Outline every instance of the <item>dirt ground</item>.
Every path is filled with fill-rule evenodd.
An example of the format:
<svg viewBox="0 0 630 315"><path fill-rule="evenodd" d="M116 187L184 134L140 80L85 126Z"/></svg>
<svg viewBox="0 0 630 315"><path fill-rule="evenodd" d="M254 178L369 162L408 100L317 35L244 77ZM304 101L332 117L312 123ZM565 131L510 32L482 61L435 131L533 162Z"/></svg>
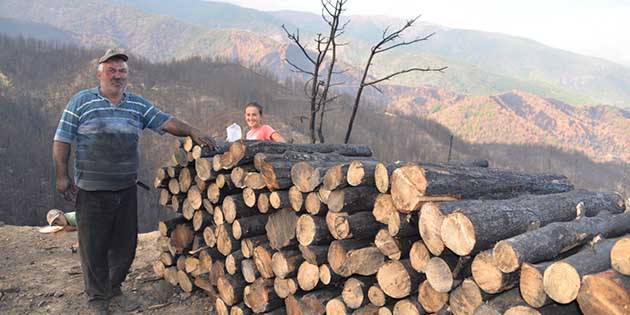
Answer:
<svg viewBox="0 0 630 315"><path fill-rule="evenodd" d="M76 242L77 237L76 232L61 232L53 234L40 234L37 227L31 227L0 225L0 314L6 315L39 314L87 314L86 301L80 264L79 254L71 252L71 245ZM158 231L139 235L139 242L135 259L131 271L123 285L123 292L140 303L143 308L130 313L112 307L113 314L175 314L181 312L188 315L205 314L214 314L212 301L203 292L186 293L155 277L151 265L157 258L159 254L155 247Z"/></svg>

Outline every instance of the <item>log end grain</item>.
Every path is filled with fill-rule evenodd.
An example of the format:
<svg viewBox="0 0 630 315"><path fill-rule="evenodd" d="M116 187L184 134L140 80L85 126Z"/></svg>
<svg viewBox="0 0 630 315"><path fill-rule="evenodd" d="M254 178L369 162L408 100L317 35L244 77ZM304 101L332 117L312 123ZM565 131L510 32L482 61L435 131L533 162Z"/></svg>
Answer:
<svg viewBox="0 0 630 315"><path fill-rule="evenodd" d="M503 272L506 273L517 271L520 266L518 255L509 242L504 240L498 242L493 249L493 255L496 266Z"/></svg>
<svg viewBox="0 0 630 315"><path fill-rule="evenodd" d="M417 210L417 207L422 203L420 199L425 193L427 185L424 169L413 163L409 163L393 171L391 178L391 192L394 204L398 210L407 212Z"/></svg>
<svg viewBox="0 0 630 315"><path fill-rule="evenodd" d="M474 225L462 212L454 212L447 216L442 223L440 234L445 246L452 250L455 254L462 256L466 256L470 254L474 248L476 243L476 237Z"/></svg>
<svg viewBox="0 0 630 315"><path fill-rule="evenodd" d="M308 291L312 290L316 287L319 282L319 268L318 266L305 261L300 265L298 270L297 279L299 287L304 291Z"/></svg>
<svg viewBox="0 0 630 315"><path fill-rule="evenodd" d="M428 250L422 241L417 241L413 243L409 253L409 257L412 267L418 272L424 273L427 265L430 259L430 255Z"/></svg>
<svg viewBox="0 0 630 315"><path fill-rule="evenodd" d="M376 167L375 168L375 184L379 192L383 193L384 194L388 192L389 190L389 173L385 164L381 163L377 163Z"/></svg>
<svg viewBox="0 0 630 315"><path fill-rule="evenodd" d="M574 267L567 263L561 261L552 264L546 269L543 275L543 285L548 296L555 301L559 303L566 304L572 302L577 297L581 284L581 277Z"/></svg>
<svg viewBox="0 0 630 315"><path fill-rule="evenodd" d="M421 209L418 226L421 237L427 248L434 256L440 256L444 249L444 244L441 237L441 229L443 221L445 217L440 209L440 204L431 202L423 205Z"/></svg>
<svg viewBox="0 0 630 315"><path fill-rule="evenodd" d="M530 306L537 307L542 307L547 302L547 295L544 290L543 279L543 273L533 265L526 263L524 263L521 267L519 286L522 297Z"/></svg>
<svg viewBox="0 0 630 315"><path fill-rule="evenodd" d="M471 267L472 276L479 287L484 291L488 293L498 293L503 286L503 274L496 266L491 251L484 251L475 256L472 262Z"/></svg>
<svg viewBox="0 0 630 315"><path fill-rule="evenodd" d="M419 285L418 292L418 301L426 311L431 313L436 312L443 308L447 304L449 297L448 293L439 292L434 289L433 288L428 281L424 281Z"/></svg>
<svg viewBox="0 0 630 315"><path fill-rule="evenodd" d="M505 312L504 315L541 315L541 313L537 310L533 308L526 306L521 306L523 305L519 306L512 307Z"/></svg>
<svg viewBox="0 0 630 315"><path fill-rule="evenodd" d="M483 303L483 298L481 294L481 291L474 281L469 279L465 279L460 286L456 288L451 292L449 302L451 310L455 314L473 314L474 310L478 307Z"/></svg>
<svg viewBox="0 0 630 315"><path fill-rule="evenodd" d="M582 285L577 298L580 308L584 314L595 315L630 314L630 294L623 286L616 282L614 278L618 277L614 271L609 270L595 275L587 275L583 277Z"/></svg>
<svg viewBox="0 0 630 315"><path fill-rule="evenodd" d="M434 289L439 292L446 293L451 290L453 285L453 281L452 272L449 266L442 258L438 257L432 257L427 264L425 268L425 272L427 280Z"/></svg>
<svg viewBox="0 0 630 315"><path fill-rule="evenodd" d="M361 184L364 180L365 175L365 171L363 162L356 160L350 163L348 167L347 176L347 181L350 186L357 186Z"/></svg>
<svg viewBox="0 0 630 315"><path fill-rule="evenodd" d="M610 254L611 262L611 266L618 272L624 275L630 275L630 237L626 237L616 241L611 250Z"/></svg>
<svg viewBox="0 0 630 315"><path fill-rule="evenodd" d="M338 297L328 301L326 305L326 315L348 315L348 311L346 306L342 300L342 299Z"/></svg>
<svg viewBox="0 0 630 315"><path fill-rule="evenodd" d="M412 284L411 279L403 265L399 261L391 260L382 265L377 272L377 280L380 287L384 293L391 297L398 299L404 298L410 294Z"/></svg>

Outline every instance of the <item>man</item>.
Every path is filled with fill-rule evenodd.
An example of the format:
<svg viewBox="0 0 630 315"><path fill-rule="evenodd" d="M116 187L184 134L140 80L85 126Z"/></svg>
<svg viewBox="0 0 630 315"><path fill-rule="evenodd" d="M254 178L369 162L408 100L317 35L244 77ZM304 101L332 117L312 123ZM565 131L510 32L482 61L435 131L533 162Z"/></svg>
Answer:
<svg viewBox="0 0 630 315"><path fill-rule="evenodd" d="M148 128L160 134L167 132L176 136L190 136L195 142L214 147L214 140L197 129L160 110L143 98L126 91L128 70L128 57L122 50L110 49L98 61L97 76L100 86L79 92L70 101L62 114L54 139L53 153L56 169L56 190L69 200L76 200L76 208L81 261L89 309L97 314L107 314L110 300L113 296L120 305L130 301L122 295L121 286L134 259L137 242L137 211L136 180L139 161L138 140L142 129ZM68 175L68 161L71 144L76 139L74 185Z"/></svg>

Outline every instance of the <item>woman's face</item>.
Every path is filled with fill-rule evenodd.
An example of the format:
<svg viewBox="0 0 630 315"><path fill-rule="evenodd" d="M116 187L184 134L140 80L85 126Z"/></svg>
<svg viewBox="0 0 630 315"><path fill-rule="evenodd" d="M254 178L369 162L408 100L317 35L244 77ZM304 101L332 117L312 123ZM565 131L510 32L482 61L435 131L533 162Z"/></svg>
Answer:
<svg viewBox="0 0 630 315"><path fill-rule="evenodd" d="M251 128L255 128L253 129L260 127L261 123L261 116L259 111L257 107L252 106L248 106L245 110L245 118L247 125Z"/></svg>

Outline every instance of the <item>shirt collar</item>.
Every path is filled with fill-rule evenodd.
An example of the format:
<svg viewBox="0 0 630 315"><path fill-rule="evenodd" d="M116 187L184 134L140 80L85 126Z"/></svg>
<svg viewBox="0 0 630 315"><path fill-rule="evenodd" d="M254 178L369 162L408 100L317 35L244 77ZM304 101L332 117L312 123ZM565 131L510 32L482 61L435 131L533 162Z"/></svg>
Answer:
<svg viewBox="0 0 630 315"><path fill-rule="evenodd" d="M100 93L100 86L95 86L97 87L91 88L90 87L89 92L103 99L108 99ZM123 91L123 96L122 101L121 103L126 101L128 96L128 94L125 89L124 93Z"/></svg>

